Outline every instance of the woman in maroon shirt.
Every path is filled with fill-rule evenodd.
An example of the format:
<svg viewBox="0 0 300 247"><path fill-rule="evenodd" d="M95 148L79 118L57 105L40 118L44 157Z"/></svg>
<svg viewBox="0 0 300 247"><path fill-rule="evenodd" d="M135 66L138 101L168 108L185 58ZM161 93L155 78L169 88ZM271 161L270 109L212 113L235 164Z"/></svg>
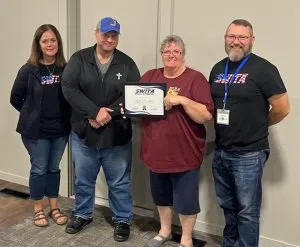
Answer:
<svg viewBox="0 0 300 247"><path fill-rule="evenodd" d="M167 86L167 95L164 100L164 104L167 111L167 117L159 119L145 118L142 121L141 158L150 171L150 180L151 190L154 202L157 206L159 214L161 226L159 234L148 242L148 247L155 247L160 246L172 238L171 227L172 213L173 209L179 216L182 228L181 246L192 247L192 233L195 223L197 215L200 211L199 200L199 180L200 166L203 160L203 153L205 145L206 131L203 124L212 118L213 106L210 90L210 86L203 74L197 71L185 66L184 60L185 54L185 46L183 40L174 34L166 37L161 46L161 54L164 67L148 71L142 77L142 82L165 82Z"/></svg>

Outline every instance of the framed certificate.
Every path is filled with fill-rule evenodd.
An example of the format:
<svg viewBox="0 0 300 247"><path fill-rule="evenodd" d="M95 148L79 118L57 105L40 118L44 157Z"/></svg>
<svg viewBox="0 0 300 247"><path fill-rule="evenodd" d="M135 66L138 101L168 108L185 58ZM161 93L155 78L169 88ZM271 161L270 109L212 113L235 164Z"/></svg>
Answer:
<svg viewBox="0 0 300 247"><path fill-rule="evenodd" d="M166 95L166 83L156 82L141 83L139 82L125 82L124 95L125 100L124 107L125 115L130 116L146 116L161 117L165 116L165 110L163 100Z"/></svg>

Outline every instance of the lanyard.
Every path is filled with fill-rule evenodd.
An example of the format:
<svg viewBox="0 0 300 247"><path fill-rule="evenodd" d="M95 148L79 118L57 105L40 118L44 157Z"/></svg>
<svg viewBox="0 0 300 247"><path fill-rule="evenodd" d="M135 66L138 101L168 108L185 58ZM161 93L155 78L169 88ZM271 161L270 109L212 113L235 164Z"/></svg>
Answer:
<svg viewBox="0 0 300 247"><path fill-rule="evenodd" d="M227 77L228 77L229 63L229 58L228 58L226 63L225 70L223 78L225 81L225 92L223 102L223 108L224 110L227 102L229 89L233 82L235 78L242 68L243 68L247 61L250 55L250 54L245 57L244 57L242 61L239 65L232 77L230 79L228 83L226 83Z"/></svg>

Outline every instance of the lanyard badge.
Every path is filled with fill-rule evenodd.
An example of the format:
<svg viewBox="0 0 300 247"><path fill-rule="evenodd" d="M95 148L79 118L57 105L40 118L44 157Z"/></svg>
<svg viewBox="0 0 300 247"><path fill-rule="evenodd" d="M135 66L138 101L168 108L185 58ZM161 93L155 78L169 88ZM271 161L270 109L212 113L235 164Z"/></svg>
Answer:
<svg viewBox="0 0 300 247"><path fill-rule="evenodd" d="M217 109L217 119L216 119L218 124L227 125L229 125L229 115L230 111L225 109Z"/></svg>
<svg viewBox="0 0 300 247"><path fill-rule="evenodd" d="M229 64L229 57L227 60L224 73L223 80L225 80L224 86L225 84L225 89L223 101L223 109L217 109L217 122L218 124L229 125L229 115L230 111L225 109L228 98L228 95L229 89L235 79L237 75L244 66L249 58L250 54L243 58L243 59L236 70L232 77L230 79L228 83L226 83L226 81L228 76Z"/></svg>

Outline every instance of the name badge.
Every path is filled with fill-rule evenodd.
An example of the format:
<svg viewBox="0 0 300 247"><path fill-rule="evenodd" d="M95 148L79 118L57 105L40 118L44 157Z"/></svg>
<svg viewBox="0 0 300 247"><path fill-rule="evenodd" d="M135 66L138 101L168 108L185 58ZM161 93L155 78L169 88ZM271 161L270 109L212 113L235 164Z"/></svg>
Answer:
<svg viewBox="0 0 300 247"><path fill-rule="evenodd" d="M217 124L228 125L229 125L229 115L230 111L225 109L217 109Z"/></svg>

